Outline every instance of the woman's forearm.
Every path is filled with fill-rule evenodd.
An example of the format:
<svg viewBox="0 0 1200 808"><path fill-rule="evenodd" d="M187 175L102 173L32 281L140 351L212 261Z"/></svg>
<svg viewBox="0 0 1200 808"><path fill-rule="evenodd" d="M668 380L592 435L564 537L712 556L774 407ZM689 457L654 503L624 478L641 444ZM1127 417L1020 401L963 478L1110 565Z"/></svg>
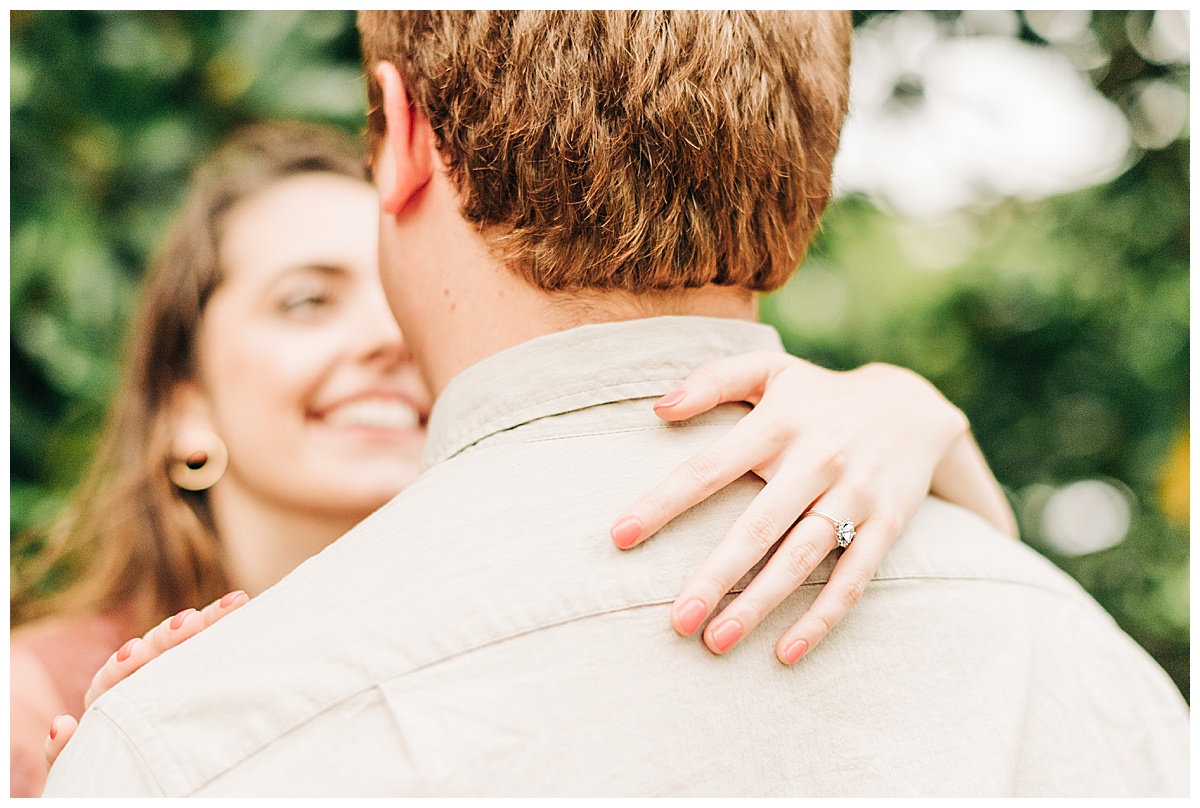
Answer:
<svg viewBox="0 0 1200 808"><path fill-rule="evenodd" d="M1018 538L1018 526L1013 512L1003 491L988 465L969 428L963 432L951 445L935 469L931 484L931 493L976 513L1003 533Z"/></svg>

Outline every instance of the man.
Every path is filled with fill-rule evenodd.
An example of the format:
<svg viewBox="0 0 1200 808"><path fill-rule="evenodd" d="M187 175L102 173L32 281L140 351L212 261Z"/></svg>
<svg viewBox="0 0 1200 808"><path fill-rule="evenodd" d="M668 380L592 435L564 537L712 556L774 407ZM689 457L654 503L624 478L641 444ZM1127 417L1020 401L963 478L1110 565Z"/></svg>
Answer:
<svg viewBox="0 0 1200 808"><path fill-rule="evenodd" d="M635 570L607 540L611 516L740 416L732 407L683 426L663 426L648 407L701 362L754 349L781 350L775 333L754 323L754 292L779 287L801 260L828 196L832 160L846 104L849 20L842 14L365 12L359 17L370 89L373 166L381 198L380 251L388 296L437 399L422 478L382 510L246 607L101 697L52 773L46 794L777 795L906 794L1160 794L1186 791L1186 710L1164 674L1065 575L965 512L931 499L896 546L850 618L794 668L777 662L771 644L815 596L806 586L723 659L672 632L668 611L687 571L695 568L758 489L746 479L684 516L643 547ZM829 560L809 580L827 580Z"/></svg>

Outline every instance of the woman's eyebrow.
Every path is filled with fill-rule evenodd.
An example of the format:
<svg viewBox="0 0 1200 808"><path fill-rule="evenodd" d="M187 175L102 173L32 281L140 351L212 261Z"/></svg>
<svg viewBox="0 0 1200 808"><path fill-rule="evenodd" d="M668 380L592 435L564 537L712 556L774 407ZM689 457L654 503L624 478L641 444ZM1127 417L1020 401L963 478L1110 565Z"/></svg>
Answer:
<svg viewBox="0 0 1200 808"><path fill-rule="evenodd" d="M277 287L292 278L315 275L331 280L341 280L347 278L351 272L345 267L332 263L313 262L289 265L277 272L262 288L262 295L271 295Z"/></svg>
<svg viewBox="0 0 1200 808"><path fill-rule="evenodd" d="M339 264L318 262L307 263L294 265L287 268L280 275L301 272L315 272L323 274L340 275L348 274L349 270L345 267Z"/></svg>
<svg viewBox="0 0 1200 808"><path fill-rule="evenodd" d="M318 274L330 277L343 277L349 274L349 270L343 266L332 263L313 262L287 266L276 274L272 280L271 285L289 277L302 274Z"/></svg>

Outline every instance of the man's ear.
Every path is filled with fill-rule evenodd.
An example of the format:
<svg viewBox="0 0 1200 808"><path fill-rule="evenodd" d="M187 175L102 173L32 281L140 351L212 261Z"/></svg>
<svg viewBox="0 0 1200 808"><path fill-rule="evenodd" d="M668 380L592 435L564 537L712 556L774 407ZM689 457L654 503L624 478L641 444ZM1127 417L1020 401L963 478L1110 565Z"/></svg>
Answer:
<svg viewBox="0 0 1200 808"><path fill-rule="evenodd" d="M432 179L433 167L433 133L428 120L411 101L395 66L386 60L377 66L375 76L381 87L386 128L380 152L376 156L374 172L383 210L395 217Z"/></svg>

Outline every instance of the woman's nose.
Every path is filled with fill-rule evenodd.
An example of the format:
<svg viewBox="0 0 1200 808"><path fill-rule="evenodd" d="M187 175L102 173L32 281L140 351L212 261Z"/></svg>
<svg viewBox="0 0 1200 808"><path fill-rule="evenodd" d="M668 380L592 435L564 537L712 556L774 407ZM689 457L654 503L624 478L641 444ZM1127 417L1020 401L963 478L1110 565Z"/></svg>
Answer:
<svg viewBox="0 0 1200 808"><path fill-rule="evenodd" d="M411 361L412 357L408 345L398 324L385 299L380 295L369 313L356 327L361 330L362 342L362 356L365 361L379 361L391 364L397 364Z"/></svg>

